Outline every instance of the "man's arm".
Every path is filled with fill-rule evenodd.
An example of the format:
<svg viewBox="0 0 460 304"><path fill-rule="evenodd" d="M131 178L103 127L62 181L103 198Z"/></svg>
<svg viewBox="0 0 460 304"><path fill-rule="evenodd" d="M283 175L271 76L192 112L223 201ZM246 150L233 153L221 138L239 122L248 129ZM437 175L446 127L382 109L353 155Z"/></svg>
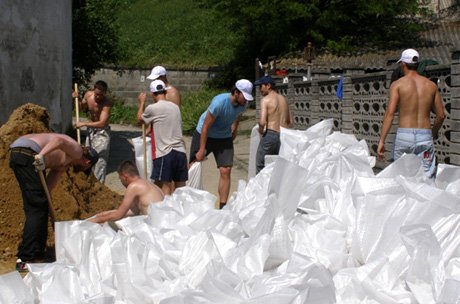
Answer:
<svg viewBox="0 0 460 304"><path fill-rule="evenodd" d="M115 221L120 219L126 216L130 210L135 201L138 196L136 190L135 192L136 187L132 186L132 187L128 186L125 195L121 204L116 210L112 210L104 212L98 214L94 217L88 220L95 223L103 223L109 221Z"/></svg>
<svg viewBox="0 0 460 304"><path fill-rule="evenodd" d="M432 135L434 139L437 139L439 130L441 127L445 118L444 106L443 106L439 92L436 89L435 100L433 106L433 110L436 116L433 124L432 131Z"/></svg>
<svg viewBox="0 0 460 304"><path fill-rule="evenodd" d="M240 114L232 125L231 127L232 133L232 139L234 140L236 137L237 136L237 132L240 120L241 114Z"/></svg>
<svg viewBox="0 0 460 304"><path fill-rule="evenodd" d="M77 127L82 127L84 126L94 128L102 128L109 124L108 123L112 106L112 104L110 101L106 101L100 114L99 119L98 121L93 121L79 122L79 124L77 124Z"/></svg>
<svg viewBox="0 0 460 304"><path fill-rule="evenodd" d="M202 127L200 139L200 147L198 151L195 156L196 161L201 161L204 159L205 155L205 151L208 133L209 128L212 126L216 119L209 111L207 111L204 122Z"/></svg>
<svg viewBox="0 0 460 304"><path fill-rule="evenodd" d="M54 189L58 182L61 175L64 170L62 170L50 169L46 177L46 182L48 189L50 192Z"/></svg>
<svg viewBox="0 0 460 304"><path fill-rule="evenodd" d="M267 122L267 105L266 98L262 98L261 103L261 108L258 125L259 126L258 131L261 135L262 134L264 133Z"/></svg>
<svg viewBox="0 0 460 304"><path fill-rule="evenodd" d="M138 96L138 106L137 119L139 124L144 124L143 118L142 117L143 112L144 114L146 98L146 94L145 92L141 92Z"/></svg>
<svg viewBox="0 0 460 304"><path fill-rule="evenodd" d="M390 90L390 95L389 100L381 129L381 134L378 146L377 153L380 159L383 159L385 150L384 148L385 140L388 134L392 124L397 108L399 101L399 93L397 85L397 81L391 85Z"/></svg>

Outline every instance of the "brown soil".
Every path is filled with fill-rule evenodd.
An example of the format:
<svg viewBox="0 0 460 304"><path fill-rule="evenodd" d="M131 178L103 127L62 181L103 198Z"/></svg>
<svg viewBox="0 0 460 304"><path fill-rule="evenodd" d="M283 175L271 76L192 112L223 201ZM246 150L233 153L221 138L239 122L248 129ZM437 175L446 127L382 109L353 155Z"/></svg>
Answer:
<svg viewBox="0 0 460 304"><path fill-rule="evenodd" d="M20 136L31 133L52 132L49 125L50 117L45 108L30 103L20 107L13 112L7 123L0 127L0 228L0 274L13 271L17 247L21 239L24 219L23 206L21 193L13 172L9 166L9 145ZM97 181L93 175L87 176L83 173L74 173L71 168L61 176L59 184L51 194L57 220L60 221L80 219L84 219L98 212L115 208L121 200L121 196ZM50 252L54 251L54 234L50 223L48 228L49 234L47 245Z"/></svg>

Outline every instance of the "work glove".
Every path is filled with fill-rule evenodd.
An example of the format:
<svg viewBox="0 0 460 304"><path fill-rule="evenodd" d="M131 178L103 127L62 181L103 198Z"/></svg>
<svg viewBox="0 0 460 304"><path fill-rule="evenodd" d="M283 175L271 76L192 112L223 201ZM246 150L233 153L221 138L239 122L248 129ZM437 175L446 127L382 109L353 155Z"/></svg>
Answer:
<svg viewBox="0 0 460 304"><path fill-rule="evenodd" d="M44 156L38 154L34 156L35 160L33 163L37 172L45 170L45 167Z"/></svg>

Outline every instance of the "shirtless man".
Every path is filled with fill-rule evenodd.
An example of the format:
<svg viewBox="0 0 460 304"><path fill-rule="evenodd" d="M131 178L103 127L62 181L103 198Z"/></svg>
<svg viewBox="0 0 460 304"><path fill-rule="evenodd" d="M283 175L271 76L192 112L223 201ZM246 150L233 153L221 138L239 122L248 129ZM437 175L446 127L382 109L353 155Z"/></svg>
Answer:
<svg viewBox="0 0 460 304"><path fill-rule="evenodd" d="M22 240L18 248L16 268L19 271L26 271L25 264L29 262L42 262L44 258L48 227L48 215L49 211L47 197L39 176L38 171L49 170L45 180L49 191L55 188L62 173L67 170L69 166L73 166L74 171L85 171L95 164L98 158L97 152L93 149L87 147L83 148L73 139L66 135L54 133L25 134L10 145L10 166L14 172L22 193L25 216L25 221Z"/></svg>
<svg viewBox="0 0 460 304"><path fill-rule="evenodd" d="M280 127L286 128L290 128L292 123L292 119L287 100L276 91L274 81L271 76L264 76L255 82L255 86L260 86L260 93L262 94L260 115L258 124L259 126L258 132L262 135L256 155L256 173L259 173L265 166L265 155L278 155L280 147Z"/></svg>
<svg viewBox="0 0 460 304"><path fill-rule="evenodd" d="M104 81L100 80L94 84L94 89L86 92L80 104L81 110L88 112L89 117L89 121L76 123L75 128L87 127L87 132L86 145L90 146L96 150L100 157L98 162L94 167L93 171L97 179L102 183L104 183L110 146L110 132L109 119L110 113L113 103L106 96L108 86Z"/></svg>
<svg viewBox="0 0 460 304"><path fill-rule="evenodd" d="M160 188L149 181L142 179L139 175L136 165L128 160L122 162L118 168L118 172L121 183L127 188L123 200L118 209L102 212L87 220L96 223L103 223L107 221L115 221L127 216L140 215L147 215L150 203L160 202L163 201L164 196Z"/></svg>
<svg viewBox="0 0 460 304"><path fill-rule="evenodd" d="M433 138L436 139L439 131L445 118L444 108L436 84L427 78L418 74L416 70L420 59L418 52L413 49L407 49L402 54L398 62L405 76L392 83L390 87L390 95L388 104L383 121L381 134L377 152L380 159L384 159L385 141L391 127L395 113L399 106L399 125L394 144L393 159L396 160L405 153L412 153L418 155L421 159L425 174L429 177L433 177L435 172L435 154ZM435 113L436 117L431 127L430 114L431 110Z"/></svg>

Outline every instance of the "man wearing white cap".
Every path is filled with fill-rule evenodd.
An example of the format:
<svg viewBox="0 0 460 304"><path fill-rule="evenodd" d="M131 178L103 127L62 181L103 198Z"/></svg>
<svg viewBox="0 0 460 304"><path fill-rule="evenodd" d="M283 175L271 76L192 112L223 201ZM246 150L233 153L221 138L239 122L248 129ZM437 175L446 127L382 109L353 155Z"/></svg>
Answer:
<svg viewBox="0 0 460 304"><path fill-rule="evenodd" d="M188 167L184 141L182 133L182 121L179 107L175 104L166 100L166 93L168 89L163 81L157 79L151 82L150 86L150 90L154 103L148 106L143 113L138 111L138 121L147 124L153 124L154 133L155 153L156 157L153 161L153 169L151 178L162 190L165 195L171 195L175 188L184 186L188 178ZM145 99L139 99L139 108L143 110L145 103Z"/></svg>
<svg viewBox="0 0 460 304"><path fill-rule="evenodd" d="M162 66L155 66L147 77L147 79L154 80L160 80L164 82L167 88L165 99L174 103L180 108L181 106L181 96L179 90L170 84L167 78L167 73L166 69ZM154 131L152 125L147 126L146 134L150 134L152 145L152 159L154 160L156 157L154 142L155 144L154 137ZM139 104L143 99L145 102L146 96L146 92L141 92L138 96ZM142 113L144 110L144 108L139 108L137 113Z"/></svg>
<svg viewBox="0 0 460 304"><path fill-rule="evenodd" d="M147 79L152 80L158 80L156 79L163 81L168 89L166 95L166 100L174 102L174 103L180 107L181 105L181 97L180 93L178 89L171 85L167 78L167 73L166 69L162 66L155 66L152 70L149 76L147 76Z"/></svg>
<svg viewBox="0 0 460 304"><path fill-rule="evenodd" d="M434 176L436 163L433 138L436 139L445 117L444 109L436 83L417 73L417 69L420 59L418 52L413 49L406 49L402 54L398 62L405 76L391 83L389 100L383 122L380 139L377 151L379 158L383 159L385 150L384 146L386 137L390 129L396 112L399 107L399 126L394 143L393 158L395 161L405 153L410 153L418 155L421 159L426 176L430 178ZM430 114L432 110L436 116L432 126L431 127Z"/></svg>
<svg viewBox="0 0 460 304"><path fill-rule="evenodd" d="M220 201L220 209L226 204L230 190L231 180L231 171L233 164L233 153L234 155L233 141L236 136L240 116L246 109L247 101L253 100L252 91L254 86L249 80L241 79L236 82L230 93L223 93L218 95L213 98L209 107L201 116L198 122L197 127L193 135L190 152L190 158L189 163L196 161L202 161L206 156L212 152L216 160L220 175L218 190Z"/></svg>

